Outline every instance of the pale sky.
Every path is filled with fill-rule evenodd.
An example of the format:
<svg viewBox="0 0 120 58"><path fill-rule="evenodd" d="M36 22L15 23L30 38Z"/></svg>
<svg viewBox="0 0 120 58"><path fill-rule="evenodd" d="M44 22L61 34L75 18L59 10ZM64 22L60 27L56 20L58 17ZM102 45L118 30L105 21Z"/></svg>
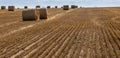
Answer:
<svg viewBox="0 0 120 58"><path fill-rule="evenodd" d="M48 5L52 6L56 6L57 4L57 6L68 5L76 5L86 7L86 6L89 7L103 7L104 6L105 7L110 6L108 7L116 6L120 6L120 0L0 0L0 6L5 5L3 6L13 5L17 7L25 7L23 6L35 7L37 5L41 5L39 6L46 7Z"/></svg>

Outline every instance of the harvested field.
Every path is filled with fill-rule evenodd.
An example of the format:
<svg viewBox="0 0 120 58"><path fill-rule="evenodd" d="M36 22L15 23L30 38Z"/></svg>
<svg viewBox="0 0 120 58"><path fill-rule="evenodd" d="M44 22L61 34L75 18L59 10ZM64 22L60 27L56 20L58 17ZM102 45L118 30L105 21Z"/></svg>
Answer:
<svg viewBox="0 0 120 58"><path fill-rule="evenodd" d="M4 14L0 16L0 58L120 58L120 15L118 9L114 8L113 9L105 8L86 8L74 9L66 11L65 12L62 8L60 9L55 9L50 8L49 10L48 8L48 20L37 21L29 22L22 22L22 13L21 15L22 10L16 10L15 12L11 12L3 11L5 12L0 12L0 14ZM10 23L13 22L15 23Z"/></svg>

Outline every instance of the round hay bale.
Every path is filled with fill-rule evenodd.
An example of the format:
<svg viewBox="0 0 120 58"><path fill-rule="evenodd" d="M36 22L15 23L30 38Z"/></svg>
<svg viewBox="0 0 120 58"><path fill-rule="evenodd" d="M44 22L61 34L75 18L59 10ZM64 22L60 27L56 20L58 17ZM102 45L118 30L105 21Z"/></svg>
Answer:
<svg viewBox="0 0 120 58"><path fill-rule="evenodd" d="M81 8L82 8L82 6L78 7Z"/></svg>
<svg viewBox="0 0 120 58"><path fill-rule="evenodd" d="M74 9L75 7L75 5L71 5L71 8Z"/></svg>
<svg viewBox="0 0 120 58"><path fill-rule="evenodd" d="M21 8L16 8L19 9Z"/></svg>
<svg viewBox="0 0 120 58"><path fill-rule="evenodd" d="M24 6L24 9L28 9L28 6Z"/></svg>
<svg viewBox="0 0 120 58"><path fill-rule="evenodd" d="M36 6L36 8L40 8L40 6Z"/></svg>
<svg viewBox="0 0 120 58"><path fill-rule="evenodd" d="M5 10L6 8L6 6L1 6L1 10Z"/></svg>
<svg viewBox="0 0 120 58"><path fill-rule="evenodd" d="M71 7L72 9L77 8L79 7L75 5L71 5Z"/></svg>
<svg viewBox="0 0 120 58"><path fill-rule="evenodd" d="M69 5L64 5L63 8L63 10L69 10Z"/></svg>
<svg viewBox="0 0 120 58"><path fill-rule="evenodd" d="M75 8L78 8L78 6L75 6Z"/></svg>
<svg viewBox="0 0 120 58"><path fill-rule="evenodd" d="M15 10L15 6L8 6L8 11L14 11Z"/></svg>
<svg viewBox="0 0 120 58"><path fill-rule="evenodd" d="M40 19L47 19L47 9L45 8L41 8L40 11Z"/></svg>
<svg viewBox="0 0 120 58"><path fill-rule="evenodd" d="M47 6L47 8L51 8L51 6Z"/></svg>
<svg viewBox="0 0 120 58"><path fill-rule="evenodd" d="M58 8L56 5L55 8Z"/></svg>
<svg viewBox="0 0 120 58"><path fill-rule="evenodd" d="M32 9L28 9L30 10L23 10L22 13L22 17L23 21L33 21L39 19L37 17L36 10Z"/></svg>

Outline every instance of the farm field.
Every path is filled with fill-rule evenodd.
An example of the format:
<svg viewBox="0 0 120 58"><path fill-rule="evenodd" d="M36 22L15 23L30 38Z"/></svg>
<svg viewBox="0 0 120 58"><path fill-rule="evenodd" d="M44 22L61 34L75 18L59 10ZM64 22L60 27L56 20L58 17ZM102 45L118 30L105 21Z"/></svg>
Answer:
<svg viewBox="0 0 120 58"><path fill-rule="evenodd" d="M14 12L0 11L0 58L120 58L120 8L79 8L75 9L66 10L58 9L48 9L48 18L47 20L35 21L24 21L23 23L22 19L21 12L23 10L18 10Z"/></svg>

